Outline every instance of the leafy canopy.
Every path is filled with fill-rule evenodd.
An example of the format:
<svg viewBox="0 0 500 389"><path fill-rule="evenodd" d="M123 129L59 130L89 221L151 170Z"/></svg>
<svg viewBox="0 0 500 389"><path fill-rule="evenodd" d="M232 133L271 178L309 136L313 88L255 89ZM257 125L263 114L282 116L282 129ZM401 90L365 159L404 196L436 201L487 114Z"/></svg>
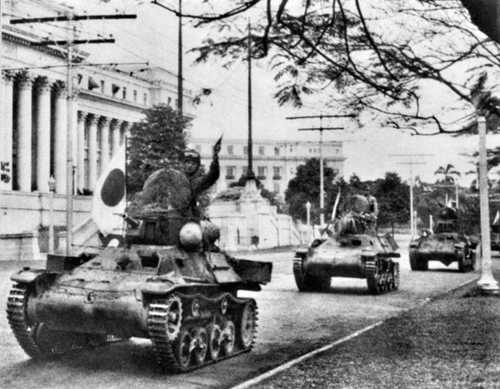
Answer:
<svg viewBox="0 0 500 389"><path fill-rule="evenodd" d="M324 105L334 107L338 111L343 107L345 112L358 114L361 122L372 123L375 119L381 124L417 134L453 133L470 130L475 121L474 113L478 102L472 91L480 76L485 80L483 91L488 92L493 88L485 81L494 79L500 71L499 45L484 36L471 21L468 12L459 0L308 0L298 1L242 0L234 2L222 2L218 0L197 1L196 9L184 7L183 18L194 20L198 27L208 27L207 39L196 50L199 61L206 61L212 57L222 58L227 66L245 59L247 54L247 19L252 19L251 42L251 54L254 59L265 58L275 75L277 102L302 106L311 94L315 96L315 107L321 99ZM498 105L482 102L487 116L499 115ZM178 11L166 5L173 13Z"/></svg>
<svg viewBox="0 0 500 389"><path fill-rule="evenodd" d="M130 135L127 140L127 190L131 195L142 190L142 186L149 175L156 170L167 166L168 165L175 167L179 165L182 153L186 146L186 129L190 123L190 119L179 115L177 111L167 105L161 104L147 109L143 112L145 116L143 120L133 125L130 131Z"/></svg>

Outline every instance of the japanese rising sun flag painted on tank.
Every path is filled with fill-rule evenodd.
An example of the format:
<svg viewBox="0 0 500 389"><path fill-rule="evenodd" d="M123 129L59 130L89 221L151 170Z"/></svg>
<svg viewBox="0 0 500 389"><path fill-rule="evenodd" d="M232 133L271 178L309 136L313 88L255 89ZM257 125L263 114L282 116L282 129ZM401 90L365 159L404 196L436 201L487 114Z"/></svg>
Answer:
<svg viewBox="0 0 500 389"><path fill-rule="evenodd" d="M92 217L94 221L103 235L107 235L111 233L121 233L123 226L123 215L125 211L126 203L126 199L125 146L123 145L115 152L113 157L103 171L95 187L92 206Z"/></svg>

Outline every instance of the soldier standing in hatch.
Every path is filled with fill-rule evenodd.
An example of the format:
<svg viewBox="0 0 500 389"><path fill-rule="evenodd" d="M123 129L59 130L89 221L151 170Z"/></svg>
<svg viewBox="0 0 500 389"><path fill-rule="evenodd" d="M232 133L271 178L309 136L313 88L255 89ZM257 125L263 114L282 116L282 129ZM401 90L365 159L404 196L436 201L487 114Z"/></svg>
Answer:
<svg viewBox="0 0 500 389"><path fill-rule="evenodd" d="M198 199L201 194L212 186L218 179L220 172L218 157L221 147L221 143L222 137L213 145L213 155L211 164L207 173L202 175L198 174L200 166L200 156L197 151L190 149L184 151L182 163L182 170L170 167L162 168L152 173L147 179L144 184L143 189L139 197L140 206L160 210L176 210L180 216L190 218L199 218L201 215L198 205Z"/></svg>

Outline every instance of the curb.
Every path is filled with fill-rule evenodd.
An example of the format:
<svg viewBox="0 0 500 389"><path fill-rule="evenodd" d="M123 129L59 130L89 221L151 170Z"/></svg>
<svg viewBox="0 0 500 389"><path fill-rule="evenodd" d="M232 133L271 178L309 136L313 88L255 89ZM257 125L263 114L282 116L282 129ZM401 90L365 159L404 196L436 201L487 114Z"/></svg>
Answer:
<svg viewBox="0 0 500 389"><path fill-rule="evenodd" d="M447 295L461 291L467 288L472 284L476 282L478 278L473 278L475 279L465 281L458 285L450 288L434 296L428 297L414 306L403 310L394 315L388 317L372 324L324 346L318 348L284 363L253 378L247 380L241 383L231 387L231 389L247 389L268 379L302 362L332 349L339 345L348 341L383 324L388 320L398 317L404 314L421 307L431 302Z"/></svg>

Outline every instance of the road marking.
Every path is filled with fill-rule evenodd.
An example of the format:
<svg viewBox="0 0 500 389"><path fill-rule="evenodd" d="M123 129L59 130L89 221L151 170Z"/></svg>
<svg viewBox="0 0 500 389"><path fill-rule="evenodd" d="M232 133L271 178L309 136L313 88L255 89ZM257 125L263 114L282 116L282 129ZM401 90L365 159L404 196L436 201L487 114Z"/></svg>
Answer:
<svg viewBox="0 0 500 389"><path fill-rule="evenodd" d="M462 282L462 283L457 286L449 288L449 289L435 296L426 298L414 307L407 308L396 314L379 321L335 341L331 343L309 352L301 356L291 360L264 373L232 387L231 389L247 389L254 385L258 384L265 380L274 376L306 360L331 349L356 337L381 325L389 319L400 316L404 313L427 304L440 296L443 296L461 288L477 280L476 278Z"/></svg>

